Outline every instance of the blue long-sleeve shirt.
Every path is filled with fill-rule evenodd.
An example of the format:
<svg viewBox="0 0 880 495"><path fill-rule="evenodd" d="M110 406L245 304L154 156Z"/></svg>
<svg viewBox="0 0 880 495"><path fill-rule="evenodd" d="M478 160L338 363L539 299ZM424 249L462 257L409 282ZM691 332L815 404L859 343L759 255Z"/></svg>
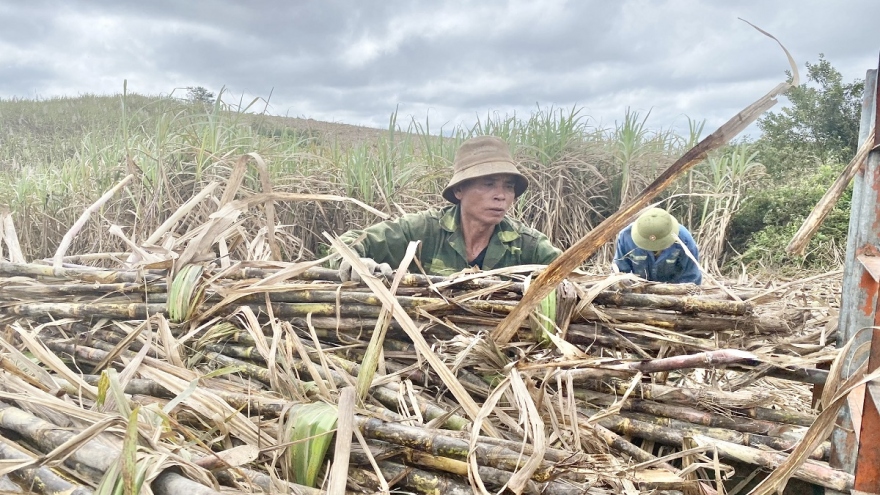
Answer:
<svg viewBox="0 0 880 495"><path fill-rule="evenodd" d="M681 245L677 242L655 256L653 252L644 250L636 246L632 239L632 224L620 232L617 239L614 262L621 272L632 273L646 280L667 283L688 283L701 284L702 276L699 268L684 251ZM699 260L698 248L690 232L683 226L679 226L678 237L692 254L695 260Z"/></svg>

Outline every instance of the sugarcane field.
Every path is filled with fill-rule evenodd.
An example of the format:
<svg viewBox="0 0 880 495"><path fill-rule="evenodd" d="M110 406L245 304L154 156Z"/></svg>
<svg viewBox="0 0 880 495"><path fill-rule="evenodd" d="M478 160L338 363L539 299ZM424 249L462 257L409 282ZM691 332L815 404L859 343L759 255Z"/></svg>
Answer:
<svg viewBox="0 0 880 495"><path fill-rule="evenodd" d="M796 102L802 82L822 80L816 72L800 75L792 61L790 77L754 95L754 101L715 130L692 121L690 136L649 129L646 115L631 111L612 127L601 127L576 108L537 109L529 118L488 116L476 126L439 134L392 114L385 130L273 116L216 99L143 96L126 90L117 96L0 100L0 459L0 492L29 494L406 493L455 495L475 493L634 495L871 493L876 483L878 413L873 401L880 347L875 323L878 286L876 70L851 89L858 143L816 170L777 174L772 162L793 147L735 139L746 127L769 117L782 94ZM655 270L683 267L688 276L663 278L644 265L673 248L677 254ZM489 197L505 203L469 215ZM835 71L822 58L810 71ZM491 239L468 228L488 224Z"/></svg>

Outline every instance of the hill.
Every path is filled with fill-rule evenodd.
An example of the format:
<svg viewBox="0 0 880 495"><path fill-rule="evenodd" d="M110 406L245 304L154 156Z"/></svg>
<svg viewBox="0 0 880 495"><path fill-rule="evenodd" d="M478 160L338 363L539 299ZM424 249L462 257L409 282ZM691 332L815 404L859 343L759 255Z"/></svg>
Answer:
<svg viewBox="0 0 880 495"><path fill-rule="evenodd" d="M28 259L52 256L64 235L88 207L130 173L136 181L101 211L101 221L88 222L70 249L87 253L99 247L124 246L118 236L106 235L112 224L129 229L128 236L142 240L194 195L211 183L226 184L239 159L251 160L240 195L252 194L270 184L273 191L338 196L358 201L391 216L444 203L439 194L448 179L453 155L460 141L473 134L493 134L507 140L531 186L511 214L547 234L556 245L566 249L648 184L698 140L701 129L696 126L688 137L648 128L637 112L628 112L615 128L600 128L576 108L539 110L527 118L499 117L479 123L474 129L453 129L450 137L430 136L418 122L400 127L392 114L388 130L330 122L238 112L222 106L133 94L35 100L0 100L0 197L11 212ZM657 199L695 233L707 268L719 270L732 261L739 272L740 253L727 247L732 237L753 266L802 267L806 261L780 257L773 245L787 242L788 228L806 213L826 186L814 181L807 195L798 183L791 190L749 202L763 187L763 168L747 143L720 151ZM324 241L322 232L339 232L376 222L380 217L347 200L278 204L276 208L287 260L317 256ZM808 262L819 271L839 262L839 228L817 249L811 249ZM175 227L177 236L202 223L210 212L206 209L190 215ZM778 226L767 212L784 212L784 225ZM264 224L262 219L244 228L258 233ZM610 249L603 249L595 261L606 263ZM754 243L758 230L775 229ZM791 208L791 198L798 198L798 208ZM826 173L821 180L833 180L833 174ZM801 175L797 179L814 180L813 176ZM749 215L738 217L740 207Z"/></svg>

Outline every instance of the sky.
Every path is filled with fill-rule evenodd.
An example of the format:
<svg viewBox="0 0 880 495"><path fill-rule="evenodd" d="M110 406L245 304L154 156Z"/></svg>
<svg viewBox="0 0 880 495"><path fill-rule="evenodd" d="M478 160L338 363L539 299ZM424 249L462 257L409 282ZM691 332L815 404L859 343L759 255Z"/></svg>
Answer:
<svg viewBox="0 0 880 495"><path fill-rule="evenodd" d="M203 86L232 104L259 102L251 107L271 114L385 128L395 110L401 125L414 121L436 133L497 117L528 117L539 109L577 109L589 125L608 128L623 120L627 110L638 113L650 129L687 132L689 119L705 122L707 134L785 79L789 63L780 45L737 18L744 19L775 36L790 51L805 81L807 62L816 63L821 52L847 83L864 78L867 70L877 68L880 42L874 27L880 18L880 0L503 0L418 2L414 0L99 0L92 1L0 0L0 98L46 98L92 94L119 95L126 80L129 93L185 97L187 87ZM782 97L773 112L786 103Z"/></svg>

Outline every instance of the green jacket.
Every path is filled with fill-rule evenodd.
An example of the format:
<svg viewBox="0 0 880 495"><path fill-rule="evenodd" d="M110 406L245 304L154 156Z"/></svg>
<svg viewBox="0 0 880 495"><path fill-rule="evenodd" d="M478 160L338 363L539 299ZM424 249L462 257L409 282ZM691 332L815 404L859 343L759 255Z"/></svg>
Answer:
<svg viewBox="0 0 880 495"><path fill-rule="evenodd" d="M385 221L362 230L351 230L342 235L341 240L350 245L363 235L364 239L352 246L360 256L374 259L377 263L388 263L394 270L399 267L410 241L422 241L416 255L428 275L450 275L470 267L466 258L465 245L459 222L459 207L455 205L405 215L395 220ZM560 250L553 246L545 235L509 217L505 217L496 227L488 246L483 265L484 270L512 266L531 264L548 264L561 254ZM416 266L411 266L409 271L416 272Z"/></svg>

